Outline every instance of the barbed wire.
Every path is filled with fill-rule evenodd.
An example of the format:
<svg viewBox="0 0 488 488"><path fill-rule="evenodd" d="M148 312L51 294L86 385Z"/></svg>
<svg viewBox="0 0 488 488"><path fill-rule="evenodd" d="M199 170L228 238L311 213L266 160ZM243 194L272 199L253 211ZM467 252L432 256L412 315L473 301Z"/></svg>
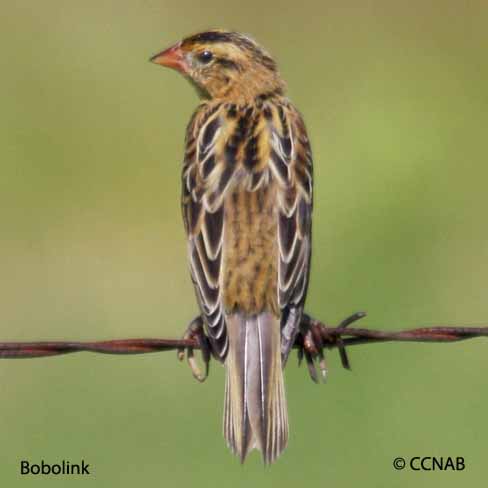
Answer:
<svg viewBox="0 0 488 488"><path fill-rule="evenodd" d="M294 347L298 349L299 361L305 356L311 378L315 381L319 381L314 363L317 362L324 378L327 370L323 350L337 348L344 368L350 369L350 364L345 347L382 342L426 342L447 343L488 336L488 327L450 326L438 326L420 327L395 331L347 327L352 323L366 316L365 312L357 312L344 320L337 327L331 327L305 314L301 326L301 331L298 335ZM63 355L82 351L105 354L123 355L140 354L177 350L180 360L186 355L195 378L202 381L207 377L211 351L210 344L205 334L201 317L196 317L190 324L185 335L179 339L142 338L95 341L46 341L24 342L0 342L0 359L36 358ZM200 348L206 368L204 374L196 364L193 351Z"/></svg>

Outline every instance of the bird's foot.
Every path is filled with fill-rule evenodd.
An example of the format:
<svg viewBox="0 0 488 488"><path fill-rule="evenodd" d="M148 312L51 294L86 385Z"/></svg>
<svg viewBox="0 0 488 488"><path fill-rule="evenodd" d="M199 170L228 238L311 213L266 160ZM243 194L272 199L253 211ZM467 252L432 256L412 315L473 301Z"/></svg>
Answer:
<svg viewBox="0 0 488 488"><path fill-rule="evenodd" d="M332 334L328 333L326 325L304 313L300 327L300 331L297 338L296 343L298 347L298 361L300 365L304 357L306 361L309 374L312 380L317 383L319 382L319 376L317 372L316 363L318 364L320 370L322 381L326 381L328 369L324 353L325 348L337 347L341 358L342 366L346 369L350 370L350 364L342 337L336 333ZM352 323L366 316L365 312L357 312L343 320L334 330L344 329Z"/></svg>
<svg viewBox="0 0 488 488"><path fill-rule="evenodd" d="M325 383L327 375L327 366L324 353L324 342L322 336L322 330L323 324L306 314L303 314L299 332L295 343L298 348L298 364L301 365L304 357L305 359L310 377L315 383L319 383L319 377L315 363L317 362L321 373L322 379Z"/></svg>
<svg viewBox="0 0 488 488"><path fill-rule="evenodd" d="M204 365L204 371L203 373L194 355L194 348L190 346L178 349L177 354L179 360L182 361L186 357L194 378L200 382L203 382L208 377L211 354L211 348L209 340L205 333L203 320L201 316L197 316L189 325L183 335L183 339L189 339L197 342L201 351Z"/></svg>

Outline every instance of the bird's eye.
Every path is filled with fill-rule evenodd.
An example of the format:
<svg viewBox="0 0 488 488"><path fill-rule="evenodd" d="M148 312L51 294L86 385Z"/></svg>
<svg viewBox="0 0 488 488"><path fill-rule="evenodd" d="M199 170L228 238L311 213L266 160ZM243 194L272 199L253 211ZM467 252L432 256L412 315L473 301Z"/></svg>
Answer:
<svg viewBox="0 0 488 488"><path fill-rule="evenodd" d="M213 58L213 55L211 51L206 50L198 54L198 57L199 61L205 64L209 63Z"/></svg>

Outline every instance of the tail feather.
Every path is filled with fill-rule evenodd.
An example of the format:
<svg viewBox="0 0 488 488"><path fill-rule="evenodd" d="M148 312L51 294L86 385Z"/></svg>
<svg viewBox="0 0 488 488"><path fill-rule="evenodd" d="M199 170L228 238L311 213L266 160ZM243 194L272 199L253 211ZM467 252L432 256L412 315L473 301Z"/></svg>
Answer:
<svg viewBox="0 0 488 488"><path fill-rule="evenodd" d="M273 463L286 446L288 438L288 427L287 412L281 360L280 326L279 319L267 312L254 316L248 316L238 313L227 316L226 321L229 343L229 351L225 362L227 371L224 413L224 433L228 446L243 462L250 451L255 448L261 451L265 463Z"/></svg>

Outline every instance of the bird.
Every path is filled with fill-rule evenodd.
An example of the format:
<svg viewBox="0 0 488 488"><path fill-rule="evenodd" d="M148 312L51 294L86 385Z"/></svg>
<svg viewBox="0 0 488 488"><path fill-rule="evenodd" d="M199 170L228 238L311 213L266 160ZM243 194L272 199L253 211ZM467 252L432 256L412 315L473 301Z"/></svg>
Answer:
<svg viewBox="0 0 488 488"><path fill-rule="evenodd" d="M244 462L251 449L260 450L264 464L274 463L288 444L289 429L283 370L300 328L309 280L311 252L312 206L312 152L303 117L286 96L286 86L271 55L250 36L228 30L212 29L189 36L152 57L151 62L179 71L196 89L200 102L187 125L182 170L182 212L186 234L191 277L213 356L223 363L226 371L223 429L228 448Z"/></svg>

